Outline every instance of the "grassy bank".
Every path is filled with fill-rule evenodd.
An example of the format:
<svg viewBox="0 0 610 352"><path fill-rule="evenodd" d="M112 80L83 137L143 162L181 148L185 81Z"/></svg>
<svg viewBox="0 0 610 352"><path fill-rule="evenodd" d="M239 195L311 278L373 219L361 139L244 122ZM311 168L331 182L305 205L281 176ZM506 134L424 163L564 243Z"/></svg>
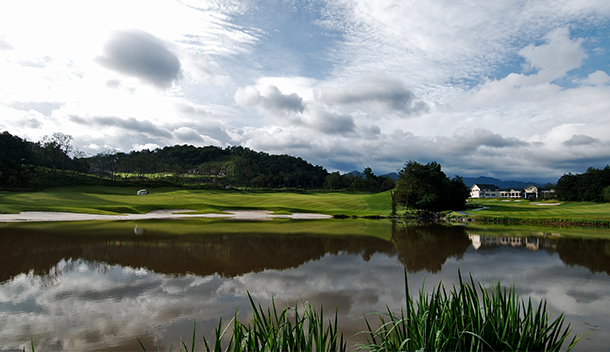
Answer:
<svg viewBox="0 0 610 352"><path fill-rule="evenodd" d="M21 211L54 211L105 214L130 213L146 213L153 210L164 209L191 209L201 213L216 213L229 209L253 210L257 209L278 212L303 212L353 216L387 215L391 212L389 192L373 194L368 193L334 192L330 193L320 192L298 192L218 190L184 190L177 188L164 188L148 189L150 194L146 196L136 196L137 188L95 186L55 187L39 192L0 192L0 213L17 213Z"/></svg>
<svg viewBox="0 0 610 352"><path fill-rule="evenodd" d="M304 192L217 190L188 190L170 187L148 188L150 194L146 196L136 196L138 187L116 187L95 185L51 188L40 192L0 192L0 213L17 213L21 211L50 211L110 214L130 213L139 214L161 209L191 209L199 213L219 213L227 209L242 210L269 210L279 214L298 212L353 216L390 216L391 209L389 192L375 193L329 192ZM466 211L475 221L511 224L553 225L610 227L610 203L568 202L536 202L524 200L488 199L473 199L468 201L470 209Z"/></svg>
<svg viewBox="0 0 610 352"><path fill-rule="evenodd" d="M473 220L481 222L490 222L510 224L521 224L567 226L583 226L610 227L610 203L574 202L567 202L551 201L543 202L524 200L490 199L472 199L467 202L473 208L466 212L471 215Z"/></svg>

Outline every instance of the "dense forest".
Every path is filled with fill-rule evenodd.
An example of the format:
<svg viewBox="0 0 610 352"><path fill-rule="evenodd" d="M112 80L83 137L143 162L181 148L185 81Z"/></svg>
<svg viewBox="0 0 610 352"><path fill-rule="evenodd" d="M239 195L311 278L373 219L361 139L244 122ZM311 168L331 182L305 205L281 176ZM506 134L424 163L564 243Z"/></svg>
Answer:
<svg viewBox="0 0 610 352"><path fill-rule="evenodd" d="M588 168L586 172L582 174L565 174L559 179L555 188L558 199L564 201L581 201L604 202L610 202L610 166L607 165L604 169L597 169L592 167Z"/></svg>
<svg viewBox="0 0 610 352"><path fill-rule="evenodd" d="M176 185L186 187L220 188L231 187L277 189L339 190L379 192L394 188L394 180L387 176L376 176L370 168L364 168L362 175L330 173L320 165L313 165L299 157L258 152L239 146L222 148L214 146L197 147L190 145L178 145L149 150L127 152L107 151L88 157L77 151L72 144L73 137L58 132L45 137L40 142L30 142L6 132L0 133L0 189L19 189L40 190L45 187L65 185L92 184L137 185Z"/></svg>

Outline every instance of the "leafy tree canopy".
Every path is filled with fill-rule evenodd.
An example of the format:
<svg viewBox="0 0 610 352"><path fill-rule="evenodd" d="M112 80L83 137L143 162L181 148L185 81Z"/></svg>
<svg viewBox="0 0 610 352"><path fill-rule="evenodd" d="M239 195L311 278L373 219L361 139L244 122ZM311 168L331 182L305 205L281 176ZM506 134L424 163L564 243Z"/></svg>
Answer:
<svg viewBox="0 0 610 352"><path fill-rule="evenodd" d="M607 166L603 169L597 169L592 167L588 168L586 172L582 174L565 174L557 181L556 190L557 198L562 201L588 201L599 202L610 201L610 194L605 193L605 189L610 186L610 166Z"/></svg>
<svg viewBox="0 0 610 352"><path fill-rule="evenodd" d="M441 169L441 165L436 162L431 162L424 165L414 161L409 161L399 173L399 178L396 184L395 193L393 199L397 203L402 204L408 208L423 209L431 211L438 211L451 209L455 210L464 209L469 193L469 189L464 183L461 177L457 176L450 180Z"/></svg>

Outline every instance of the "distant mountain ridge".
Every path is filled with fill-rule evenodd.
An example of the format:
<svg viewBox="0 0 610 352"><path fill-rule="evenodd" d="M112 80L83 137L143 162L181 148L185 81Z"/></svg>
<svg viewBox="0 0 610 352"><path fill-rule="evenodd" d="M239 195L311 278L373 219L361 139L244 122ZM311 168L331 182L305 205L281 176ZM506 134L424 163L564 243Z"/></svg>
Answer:
<svg viewBox="0 0 610 352"><path fill-rule="evenodd" d="M390 173L381 175L378 176L384 177L382 176L387 176L396 181L399 178L398 173L394 172ZM350 174L357 177L365 176L363 175L365 174L359 171L355 170L350 172L344 173L347 174L345 175Z"/></svg>
<svg viewBox="0 0 610 352"><path fill-rule="evenodd" d="M517 189L524 188L530 185L533 185L537 187L542 187L543 185L539 183L533 182L518 181L514 180L508 181L504 181L490 177L480 176L475 178L471 177L464 177L463 180L465 184L469 187L471 187L475 184L491 184L497 186L502 189L503 188L513 188Z"/></svg>
<svg viewBox="0 0 610 352"><path fill-rule="evenodd" d="M535 182L516 181L516 180L507 181L503 181L499 179L490 177L481 176L477 177L463 177L463 181L469 188L476 184L490 184L495 185L502 189L505 188L513 188L517 189L524 188L530 185L533 185L537 187L543 187L543 184ZM398 175L396 172L380 175L383 176L388 176L394 180L398 180ZM361 172L354 170L354 171L347 173L356 176L364 176Z"/></svg>

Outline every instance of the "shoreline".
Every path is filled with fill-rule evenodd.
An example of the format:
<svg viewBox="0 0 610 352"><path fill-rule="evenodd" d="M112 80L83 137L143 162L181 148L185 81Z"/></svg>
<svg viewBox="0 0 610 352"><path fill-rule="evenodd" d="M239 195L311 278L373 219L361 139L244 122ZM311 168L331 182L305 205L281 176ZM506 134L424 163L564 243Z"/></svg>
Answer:
<svg viewBox="0 0 610 352"><path fill-rule="evenodd" d="M183 214L189 212L193 210L181 209L173 209L169 210L156 210L143 214L132 214L110 215L80 213L58 212L41 212L33 211L21 212L17 214L0 214L0 223L19 222L58 222L81 221L127 221L132 220L169 219L208 218L224 218L228 220L259 221L267 221L275 219L316 220L333 218L332 216L324 214L308 213L299 213L275 215L270 211L260 210L227 210L222 214L215 214L211 213L203 214Z"/></svg>

